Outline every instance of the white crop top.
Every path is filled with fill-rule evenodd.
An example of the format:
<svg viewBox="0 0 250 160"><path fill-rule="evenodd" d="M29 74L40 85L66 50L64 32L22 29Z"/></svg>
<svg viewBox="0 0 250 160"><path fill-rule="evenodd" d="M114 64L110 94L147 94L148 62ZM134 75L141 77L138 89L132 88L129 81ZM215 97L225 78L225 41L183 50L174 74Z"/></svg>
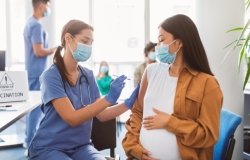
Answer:
<svg viewBox="0 0 250 160"><path fill-rule="evenodd" d="M169 69L170 65L161 63L155 63L148 66L146 70L147 72L147 78L148 84L144 99L143 113L143 117L151 115L155 115L152 109L154 107L161 111L165 112L169 114L173 113L173 107L176 88L178 77L171 77L169 74ZM140 141L143 147L152 153L151 157L156 158L162 160L177 160L181 159L180 156L175 135L165 129L161 129L147 130L142 127L140 133Z"/></svg>

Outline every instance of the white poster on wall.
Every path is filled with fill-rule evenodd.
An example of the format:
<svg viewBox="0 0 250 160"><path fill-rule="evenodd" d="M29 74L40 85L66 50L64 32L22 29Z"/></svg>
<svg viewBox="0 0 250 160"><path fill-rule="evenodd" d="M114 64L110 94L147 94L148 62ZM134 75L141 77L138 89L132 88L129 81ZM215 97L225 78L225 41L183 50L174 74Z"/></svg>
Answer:
<svg viewBox="0 0 250 160"><path fill-rule="evenodd" d="M28 83L27 72L25 71L0 71L0 102L7 102L22 101L26 101L28 98Z"/></svg>

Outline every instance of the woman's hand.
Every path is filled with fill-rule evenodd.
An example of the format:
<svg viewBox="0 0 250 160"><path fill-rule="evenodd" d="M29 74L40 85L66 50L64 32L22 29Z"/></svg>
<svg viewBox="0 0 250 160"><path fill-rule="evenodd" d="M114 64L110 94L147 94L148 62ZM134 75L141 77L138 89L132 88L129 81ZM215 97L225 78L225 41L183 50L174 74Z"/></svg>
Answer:
<svg viewBox="0 0 250 160"><path fill-rule="evenodd" d="M142 160L160 160L155 158L154 158L149 155L151 154L148 150L144 149L142 152Z"/></svg>
<svg viewBox="0 0 250 160"><path fill-rule="evenodd" d="M166 125L169 120L170 116L170 115L155 108L153 108L153 110L156 114L157 115L145 117L143 120L143 127L148 130L154 129L158 129L165 128Z"/></svg>

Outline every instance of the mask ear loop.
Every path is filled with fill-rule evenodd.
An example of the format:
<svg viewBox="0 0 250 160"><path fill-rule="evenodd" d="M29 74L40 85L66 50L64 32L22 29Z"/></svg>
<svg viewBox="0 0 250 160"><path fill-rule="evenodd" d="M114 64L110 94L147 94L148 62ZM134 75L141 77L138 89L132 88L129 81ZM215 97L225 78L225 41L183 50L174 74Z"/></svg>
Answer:
<svg viewBox="0 0 250 160"><path fill-rule="evenodd" d="M73 51L69 43L68 42L68 46L71 53L73 54ZM73 40L74 36L72 35L70 35Z"/></svg>
<svg viewBox="0 0 250 160"><path fill-rule="evenodd" d="M169 46L175 42L176 42L176 38L174 41L169 44L168 43L168 48L169 50ZM176 56L179 51L181 47L179 47L177 51L173 53L175 54L176 54Z"/></svg>
<svg viewBox="0 0 250 160"><path fill-rule="evenodd" d="M176 52L172 53L175 54L175 58L172 64L171 65L175 62L177 54L179 51L181 47L179 47L179 48Z"/></svg>
<svg viewBox="0 0 250 160"><path fill-rule="evenodd" d="M179 51L181 47L179 47L177 51L175 52L176 56Z"/></svg>
<svg viewBox="0 0 250 160"><path fill-rule="evenodd" d="M175 41L176 43L176 39L174 40L168 44L165 44L162 42L158 45L155 46L155 49L160 46L164 46L168 48L169 50L170 45L172 45Z"/></svg>
<svg viewBox="0 0 250 160"><path fill-rule="evenodd" d="M170 43L167 45L169 46L173 44L175 41L176 43L176 39L174 40Z"/></svg>

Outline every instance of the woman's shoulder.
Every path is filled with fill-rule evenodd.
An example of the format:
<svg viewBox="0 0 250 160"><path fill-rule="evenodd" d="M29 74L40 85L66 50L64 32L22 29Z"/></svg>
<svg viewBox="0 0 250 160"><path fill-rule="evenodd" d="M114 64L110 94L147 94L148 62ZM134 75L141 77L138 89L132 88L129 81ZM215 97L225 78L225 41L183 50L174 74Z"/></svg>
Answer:
<svg viewBox="0 0 250 160"><path fill-rule="evenodd" d="M213 75L207 73L201 72L200 71L197 75L197 76L196 80L199 81L203 81L208 84L208 83L212 85L219 85L219 83L216 77Z"/></svg>
<svg viewBox="0 0 250 160"><path fill-rule="evenodd" d="M170 65L166 63L159 63L158 62L154 63L148 64L146 70L153 71L158 71L162 69L164 70L168 70L168 69Z"/></svg>
<svg viewBox="0 0 250 160"><path fill-rule="evenodd" d="M200 78L209 79L216 79L215 76L207 73L202 72L198 72L197 76Z"/></svg>
<svg viewBox="0 0 250 160"><path fill-rule="evenodd" d="M168 67L171 65L166 63L155 62L155 63L148 64L147 67L153 68L162 67Z"/></svg>
<svg viewBox="0 0 250 160"><path fill-rule="evenodd" d="M59 77L57 78L61 77L58 69L56 65L54 64L53 64L43 72L41 76L42 78L49 77Z"/></svg>
<svg viewBox="0 0 250 160"><path fill-rule="evenodd" d="M48 74L59 73L58 67L54 64L53 64L43 72L45 73L43 74Z"/></svg>

